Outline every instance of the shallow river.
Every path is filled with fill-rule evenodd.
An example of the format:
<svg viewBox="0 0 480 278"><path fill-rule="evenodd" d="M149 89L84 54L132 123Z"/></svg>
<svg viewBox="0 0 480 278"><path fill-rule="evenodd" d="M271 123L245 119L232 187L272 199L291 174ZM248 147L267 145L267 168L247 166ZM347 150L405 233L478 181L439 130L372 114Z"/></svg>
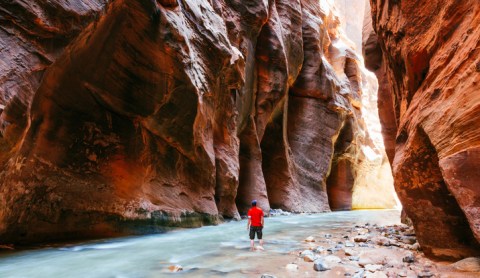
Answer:
<svg viewBox="0 0 480 278"><path fill-rule="evenodd" d="M249 242L246 221L235 221L219 225L192 229L178 230L162 234L111 239L107 240L91 241L58 247L50 247L34 250L0 253L0 277L83 277L129 277L226 277L260 277L265 270L275 273L282 272L285 266L284 260L289 258L287 253L301 248L301 240L310 235L318 235L367 223L383 225L399 223L400 212L396 210L372 210L368 211L357 211L281 216L266 218L264 231L265 251L249 251ZM179 264L185 270L177 273L169 273L168 266Z"/></svg>

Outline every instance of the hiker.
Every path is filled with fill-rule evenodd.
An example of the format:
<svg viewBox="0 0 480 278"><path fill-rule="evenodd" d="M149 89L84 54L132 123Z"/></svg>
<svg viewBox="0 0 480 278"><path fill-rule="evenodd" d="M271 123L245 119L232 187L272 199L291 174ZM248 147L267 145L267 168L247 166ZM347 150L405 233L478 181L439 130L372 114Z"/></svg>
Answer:
<svg viewBox="0 0 480 278"><path fill-rule="evenodd" d="M257 207L257 201L253 200L251 204L253 206L249 209L248 214L248 219L247 230L249 229L250 230L249 234L251 242L250 247L251 245L251 250L254 250L254 246L255 232L259 240L260 246L263 247L262 231L264 224L264 214L261 208Z"/></svg>

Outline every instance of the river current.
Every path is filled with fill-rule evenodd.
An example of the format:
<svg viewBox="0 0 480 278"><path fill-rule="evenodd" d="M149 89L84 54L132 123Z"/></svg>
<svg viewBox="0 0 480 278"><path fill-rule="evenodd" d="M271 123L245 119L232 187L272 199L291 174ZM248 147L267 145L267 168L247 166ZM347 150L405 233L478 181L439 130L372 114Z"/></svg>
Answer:
<svg viewBox="0 0 480 278"><path fill-rule="evenodd" d="M284 261L288 253L301 248L301 241L308 236L326 233L367 223L385 225L399 223L400 212L396 210L360 210L355 211L277 216L266 218L264 231L265 251L250 251L246 220L224 223L217 226L210 226L192 229L182 229L160 234L91 241L61 246L49 246L38 249L0 253L0 277L23 277L27 278L36 277L82 277L140 278L171 277L258 277L267 270L276 273L283 273L285 266ZM183 271L172 274L167 268L173 265L182 265Z"/></svg>

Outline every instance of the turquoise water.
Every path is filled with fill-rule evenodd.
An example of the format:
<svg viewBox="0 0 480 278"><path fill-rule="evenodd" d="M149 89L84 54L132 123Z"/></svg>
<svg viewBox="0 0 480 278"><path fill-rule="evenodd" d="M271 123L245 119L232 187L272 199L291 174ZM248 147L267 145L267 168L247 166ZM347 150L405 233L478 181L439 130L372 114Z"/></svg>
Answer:
<svg viewBox="0 0 480 278"><path fill-rule="evenodd" d="M301 241L306 237L313 234L326 233L339 229L365 223L384 225L399 223L400 212L396 210L372 210L368 211L354 211L317 214L306 214L270 217L265 219L264 237L266 251L249 252L249 241L245 220L226 223L216 226L179 230L161 234L90 241L73 245L50 247L34 250L0 253L0 277L103 277L122 278L153 277L260 277L258 271L265 263L284 256L291 251L301 248ZM177 273L169 273L168 266L179 264L184 270Z"/></svg>

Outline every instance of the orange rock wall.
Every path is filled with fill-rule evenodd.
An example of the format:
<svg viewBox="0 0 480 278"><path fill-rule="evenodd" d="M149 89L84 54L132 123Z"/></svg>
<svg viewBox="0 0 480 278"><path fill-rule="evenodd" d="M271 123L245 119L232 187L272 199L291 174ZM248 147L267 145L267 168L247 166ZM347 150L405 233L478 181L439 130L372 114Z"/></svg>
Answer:
<svg viewBox="0 0 480 278"><path fill-rule="evenodd" d="M160 231L166 226L196 226L206 223L217 223L220 218L238 218L245 212L254 198L266 212L272 207L295 211L316 212L351 208L351 196L359 163L367 160L360 147L371 144L362 120L359 59L339 33L339 22L328 6L312 0L242 1L237 0L185 1L117 0L105 5L95 1L70 1L64 4L40 1L29 2L19 0L1 4L0 53L4 58L0 67L0 148L0 233L2 241L18 243Z"/></svg>
<svg viewBox="0 0 480 278"><path fill-rule="evenodd" d="M432 257L454 259L479 253L480 237L480 173L479 169L480 145L480 59L480 4L477 0L457 1L442 0L424 1L371 0L373 26L378 36L379 48L375 45L375 40L367 41L365 49L367 64L376 71L384 90L379 93L379 106L387 152L392 164L396 190L407 214L413 222L420 243L426 254Z"/></svg>

